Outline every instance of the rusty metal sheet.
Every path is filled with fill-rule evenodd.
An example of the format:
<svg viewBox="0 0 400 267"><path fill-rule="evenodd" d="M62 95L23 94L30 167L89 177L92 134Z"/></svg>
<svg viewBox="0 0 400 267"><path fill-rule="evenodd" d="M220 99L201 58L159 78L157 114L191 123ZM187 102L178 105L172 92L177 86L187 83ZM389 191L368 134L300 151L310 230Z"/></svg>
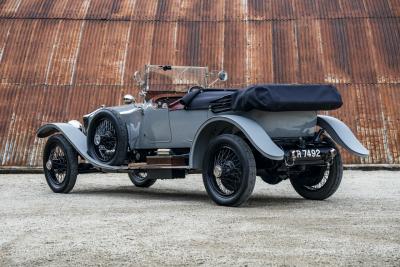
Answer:
<svg viewBox="0 0 400 267"><path fill-rule="evenodd" d="M77 60L80 49L80 45L85 25L85 21L65 20L67 21L61 21L57 28L56 36L51 48L49 61L47 67L45 82L45 84L64 85L71 85L73 81Z"/></svg>
<svg viewBox="0 0 400 267"><path fill-rule="evenodd" d="M6 18L13 17L14 17L20 5L22 0L5 0L0 2L0 17Z"/></svg>
<svg viewBox="0 0 400 267"><path fill-rule="evenodd" d="M2 165L7 165L11 163L14 165L28 165L29 160L29 149L34 142L34 134L36 130L37 122L37 112L32 112L32 110L38 111L41 107L40 103L41 103L40 99L43 95L40 88L30 88L29 98L27 96L27 90L23 87L14 87L15 99L11 104L12 106L12 113L9 119L10 120L8 126L3 134L5 135L2 141L0 151L2 151Z"/></svg>
<svg viewBox="0 0 400 267"><path fill-rule="evenodd" d="M133 78L133 73L136 71L142 71L145 64L151 63L151 58L152 46L155 23L153 22L141 22L131 21L130 26L129 40L126 53L125 68L123 80L123 84L132 86L135 84ZM136 40L140 40L139 42Z"/></svg>
<svg viewBox="0 0 400 267"><path fill-rule="evenodd" d="M243 87L253 83L333 83L337 85L345 101L343 108L329 113L345 121L371 150L371 157L361 160L344 152L344 160L348 163L400 163L399 153L400 141L399 127L400 79L400 5L398 0L302 0L193 0L68 0L64 1L14 0L2 0L0 4L0 165L15 165L36 166L41 164L40 157L43 140L33 138L34 131L41 123L77 118L101 104L111 105L119 104L124 93L138 94L138 89L132 78L132 73L147 64L168 64L208 66L211 70L224 69L228 71L230 79L228 83L216 86Z"/></svg>
<svg viewBox="0 0 400 267"><path fill-rule="evenodd" d="M272 26L273 28L273 62L274 78L274 82L279 83L298 83L299 68L298 55L296 47L297 45L296 26L293 21L274 21ZM292 66L289 69L288 66Z"/></svg>
<svg viewBox="0 0 400 267"><path fill-rule="evenodd" d="M14 104L18 91L17 92L18 87L16 86L4 85L0 85L0 111L1 109L0 116L0 165L2 165L5 160L5 158L9 156L8 150L8 146L7 142L9 129L14 119L13 112Z"/></svg>
<svg viewBox="0 0 400 267"><path fill-rule="evenodd" d="M249 78L252 83L274 83L273 48L273 29L271 21L253 21L248 24L249 29L248 40L249 44L248 53L249 69Z"/></svg>
<svg viewBox="0 0 400 267"><path fill-rule="evenodd" d="M391 6L389 0L378 0L380 1L372 0L364 0L364 5L367 11L367 14L371 17L390 17L394 15L392 11Z"/></svg>
<svg viewBox="0 0 400 267"><path fill-rule="evenodd" d="M201 53L200 46L200 22L182 22L177 24L176 41L176 52L175 56L176 58L175 65L180 65L184 66L188 65L199 66Z"/></svg>
<svg viewBox="0 0 400 267"><path fill-rule="evenodd" d="M180 3L180 8L178 8L179 12L179 21L220 21L224 20L225 8L225 2L227 1L221 0L181 0Z"/></svg>
<svg viewBox="0 0 400 267"><path fill-rule="evenodd" d="M400 50L399 46L400 42L400 18L395 19L387 19L383 20L373 19L369 19L370 31L371 51L374 52L370 55L374 58L375 68L377 75L377 79L379 83L400 83Z"/></svg>
<svg viewBox="0 0 400 267"><path fill-rule="evenodd" d="M47 68L50 59L51 53L58 29L59 29L60 21L52 20L32 20L32 26L28 25L28 26L33 28L27 47L26 45L26 52L21 73L21 76L18 82L24 84L43 84L46 78ZM12 43L9 49L13 52L17 52L17 50L13 50ZM24 39L24 36L20 37Z"/></svg>
<svg viewBox="0 0 400 267"><path fill-rule="evenodd" d="M199 57L198 62L200 66L208 66L210 70L219 70L223 69L223 57L224 45L223 47L224 39L224 24L219 22L200 22L200 34L199 41L200 39Z"/></svg>
<svg viewBox="0 0 400 267"><path fill-rule="evenodd" d="M393 16L399 17L400 15L400 1L396 0L389 0L389 2L392 12L395 15Z"/></svg>
<svg viewBox="0 0 400 267"><path fill-rule="evenodd" d="M18 20L13 22L13 26L9 32L6 45L4 47L2 61L0 68L1 79L3 83L18 84L43 84L46 79L47 68L49 61L52 48L56 36L56 32L60 22L52 20L48 21L42 20Z"/></svg>
<svg viewBox="0 0 400 267"><path fill-rule="evenodd" d="M334 18L341 17L341 8L340 1L338 0L318 0L317 3L319 16L325 18Z"/></svg>
<svg viewBox="0 0 400 267"><path fill-rule="evenodd" d="M62 14L57 14L57 18L63 18L78 19L82 19L86 17L88 10L90 4L92 0L66 0L65 3L67 3L64 10Z"/></svg>
<svg viewBox="0 0 400 267"><path fill-rule="evenodd" d="M162 65L164 64L169 65L175 65L175 51L177 36L177 22L155 22L152 42L151 47L151 56L150 60L151 64Z"/></svg>
<svg viewBox="0 0 400 267"><path fill-rule="evenodd" d="M272 13L272 18L277 19L290 19L294 17L295 17L295 12L293 2L292 0L283 0L279 1L275 0L273 1L272 2L272 9L271 7Z"/></svg>
<svg viewBox="0 0 400 267"><path fill-rule="evenodd" d="M64 1L42 0L32 0L28 1L22 0L24 1L20 1L20 5L16 11L16 17L20 17L43 18L49 18L60 17L67 6L68 1Z"/></svg>
<svg viewBox="0 0 400 267"><path fill-rule="evenodd" d="M172 21L182 20L189 21L215 21L244 19L248 18L254 20L282 20L306 18L341 18L345 17L362 18L366 16L377 17L387 17L399 14L398 0L304 0L300 1L294 0L195 0L67 0L63 1L45 0L3 0L0 4L0 17L29 18L61 18L123 20L149 20Z"/></svg>
<svg viewBox="0 0 400 267"><path fill-rule="evenodd" d="M248 77L248 69L249 67L247 59L247 34L246 36L247 23L234 22L226 22L224 26L224 44L223 63L223 67L229 74L229 80L223 85L235 88L240 88L246 86Z"/></svg>
<svg viewBox="0 0 400 267"><path fill-rule="evenodd" d="M372 45L369 41L368 30L368 24L366 20L355 20L350 23L346 23L346 35L348 39L348 57L350 66L351 80L354 83L377 83L374 62L373 58L370 56L371 46Z"/></svg>
<svg viewBox="0 0 400 267"><path fill-rule="evenodd" d="M351 82L349 47L349 43L348 36L346 30L346 25L347 21L343 20L326 20L320 22L321 45L322 45L325 79L324 81L328 83L347 83Z"/></svg>
<svg viewBox="0 0 400 267"><path fill-rule="evenodd" d="M340 5L341 9L339 14L343 17L365 17L368 15L365 7L364 0L340 0Z"/></svg>
<svg viewBox="0 0 400 267"><path fill-rule="evenodd" d="M178 20L181 9L181 1L179 0L160 0L162 1L158 1L157 7L155 15L155 20L158 21L174 21Z"/></svg>
<svg viewBox="0 0 400 267"><path fill-rule="evenodd" d="M324 74L323 53L321 39L320 24L320 20L315 20L311 21L299 21L295 26L295 32L297 43L297 49L298 53L297 57L298 65L298 82L303 83L318 83L324 80Z"/></svg>
<svg viewBox="0 0 400 267"><path fill-rule="evenodd" d="M18 20L16 21L12 21L12 26L9 31L7 31L7 37L3 36L2 38L6 40L5 45L3 42L2 55L2 60L0 66L0 72L1 82L5 84L17 84L19 81L22 68L25 57L26 51L29 44L28 40L32 29L32 23L29 21ZM6 34L4 31L3 34Z"/></svg>
<svg viewBox="0 0 400 267"><path fill-rule="evenodd" d="M149 21L153 20L154 21L156 16L158 3L158 0L151 0L145 1L137 0L134 7L132 15L132 20L143 21Z"/></svg>
<svg viewBox="0 0 400 267"><path fill-rule="evenodd" d="M116 105L121 104L122 95L129 92L134 94L137 93L133 90L119 86L110 86L98 88L98 86L85 86L81 87L61 86L16 86L2 85L0 88L0 96L2 101L0 107L2 111L0 118L0 165L5 166L14 166L18 165L29 166L36 166L40 165L43 140L35 138L35 132L38 127L44 123L55 121L66 121L73 118L81 120L83 114L85 114L100 106L99 102L106 105ZM29 97L25 96L29 93Z"/></svg>
<svg viewBox="0 0 400 267"><path fill-rule="evenodd" d="M374 152L364 161L367 163L385 163L387 160L388 152L383 141L385 133L383 128L382 111L379 98L379 92L376 88L369 86L355 86L357 96L356 100L357 102L358 120L357 129L361 134L363 142Z"/></svg>
<svg viewBox="0 0 400 267"><path fill-rule="evenodd" d="M224 20L229 21L237 21L246 19L247 15L247 1L235 0L230 0L228 4L225 0L224 16Z"/></svg>
<svg viewBox="0 0 400 267"><path fill-rule="evenodd" d="M110 1L100 0L91 0L86 16L86 19L108 19L125 20L129 20L135 7L135 2L137 1L131 0Z"/></svg>
<svg viewBox="0 0 400 267"><path fill-rule="evenodd" d="M4 20L0 20L0 65L2 62L2 60L5 48L11 31L12 25L13 27L13 22L9 20L3 19ZM1 79L0 81L1 83Z"/></svg>
<svg viewBox="0 0 400 267"><path fill-rule="evenodd" d="M383 140L385 149L386 159L385 163L391 164L395 163L400 164L400 131L399 127L400 123L400 92L400 84L387 84L385 85L379 85L378 88L380 96L379 99L382 111L382 117L384 129L384 140Z"/></svg>
<svg viewBox="0 0 400 267"><path fill-rule="evenodd" d="M84 28L82 38L80 43L79 52L74 75L74 84L86 84L109 85L122 84L125 61L125 52L127 48L128 37L130 22L116 21L111 22L103 21L87 21Z"/></svg>
<svg viewBox="0 0 400 267"><path fill-rule="evenodd" d="M344 162L376 164L382 163L391 164L400 164L399 145L400 139L398 125L400 119L400 115L398 112L400 95L398 91L400 87L398 85L380 84L338 84L338 88L342 96L344 103L343 107L338 110L329 112L330 114L344 121L353 130L356 135L370 150L371 154L368 158L362 159L350 155L343 150Z"/></svg>
<svg viewBox="0 0 400 267"><path fill-rule="evenodd" d="M360 132L357 126L358 122L358 117L354 114L358 114L358 107L355 101L356 97L356 90L352 87L346 84L336 84L337 87L342 97L343 101L343 107L337 110L320 112L327 115L333 116L341 120L348 125L353 132L361 142L365 145L365 137L362 132ZM354 164L360 164L362 159L353 155L349 153L344 149L340 149L343 157L343 162L350 162Z"/></svg>
<svg viewBox="0 0 400 267"><path fill-rule="evenodd" d="M44 0L18 0L18 6L14 9L14 13L13 17L20 18L72 18L81 19L85 17L91 0L68 0L62 1Z"/></svg>

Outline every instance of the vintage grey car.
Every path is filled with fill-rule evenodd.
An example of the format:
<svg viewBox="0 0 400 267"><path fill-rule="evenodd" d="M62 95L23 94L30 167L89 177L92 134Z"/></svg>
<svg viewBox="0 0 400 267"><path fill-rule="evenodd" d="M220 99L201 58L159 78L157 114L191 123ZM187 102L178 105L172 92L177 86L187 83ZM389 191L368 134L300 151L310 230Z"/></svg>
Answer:
<svg viewBox="0 0 400 267"><path fill-rule="evenodd" d="M139 103L130 95L124 96L123 105L112 107L102 106L89 114L83 116L83 124L75 120L64 123L48 123L38 129L37 134L39 138L49 137L44 147L43 158L44 173L49 186L55 193L68 193L74 187L78 173L94 171L128 173L133 184L139 187L150 187L159 179L184 178L187 173L202 173L205 188L212 200L219 205L238 206L248 200L254 188L257 174L265 183L274 184L289 179L295 190L305 199L320 200L328 198L337 190L342 178L342 160L337 145L358 156L366 157L369 153L344 123L330 116L319 115L317 111L337 109L342 105L342 99L336 88L330 85L295 85L267 84L255 85L242 89L229 89L213 88L217 82L227 80L227 73L210 71L205 67L146 65L144 72L136 72L134 77L141 89Z"/></svg>

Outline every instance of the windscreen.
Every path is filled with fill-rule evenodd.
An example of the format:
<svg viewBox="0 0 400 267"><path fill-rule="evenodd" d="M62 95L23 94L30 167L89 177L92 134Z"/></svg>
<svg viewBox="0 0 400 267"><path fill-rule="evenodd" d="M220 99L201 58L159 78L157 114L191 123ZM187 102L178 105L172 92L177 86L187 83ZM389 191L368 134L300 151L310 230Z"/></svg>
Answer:
<svg viewBox="0 0 400 267"><path fill-rule="evenodd" d="M147 65L146 68L145 78L146 80L146 90L151 91L161 91L186 92L190 87L195 86L199 86L206 87L207 83L208 67L175 66L165 66Z"/></svg>

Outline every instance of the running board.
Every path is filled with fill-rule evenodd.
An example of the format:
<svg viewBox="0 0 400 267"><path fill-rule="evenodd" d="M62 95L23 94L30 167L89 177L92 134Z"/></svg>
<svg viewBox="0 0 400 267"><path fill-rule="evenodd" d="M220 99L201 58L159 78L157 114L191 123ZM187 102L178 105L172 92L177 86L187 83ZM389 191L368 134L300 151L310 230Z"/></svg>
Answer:
<svg viewBox="0 0 400 267"><path fill-rule="evenodd" d="M132 163L128 165L102 167L94 166L93 167L102 171L109 172L129 172L133 170L169 170L167 169L174 170L188 170L191 168L187 165L173 166L165 164L152 164Z"/></svg>
<svg viewBox="0 0 400 267"><path fill-rule="evenodd" d="M185 178L185 176L189 167L188 165L182 165L160 164L137 163L130 163L128 166L128 170L142 170L146 172L147 174L147 178L150 179L166 179Z"/></svg>
<svg viewBox="0 0 400 267"><path fill-rule="evenodd" d="M156 164L138 163L130 163L127 168L129 170L133 170L137 169L141 170L160 169L189 169L189 166L187 165L179 165L161 164Z"/></svg>

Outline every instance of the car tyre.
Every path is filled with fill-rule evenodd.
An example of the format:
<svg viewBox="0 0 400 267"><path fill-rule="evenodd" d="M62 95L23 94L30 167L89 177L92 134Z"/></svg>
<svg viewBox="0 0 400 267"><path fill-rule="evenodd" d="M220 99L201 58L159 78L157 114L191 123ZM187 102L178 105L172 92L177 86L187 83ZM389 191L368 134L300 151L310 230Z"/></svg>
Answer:
<svg viewBox="0 0 400 267"><path fill-rule="evenodd" d="M47 141L44 148L43 157L43 167L45 176L47 183L53 192L58 193L67 193L71 191L75 185L78 173L78 155L76 151L63 135L59 134L50 137Z"/></svg>
<svg viewBox="0 0 400 267"><path fill-rule="evenodd" d="M248 144L240 137L230 134L224 134L218 136L211 140L203 160L203 182L208 194L216 204L226 206L238 206L247 201L254 189L256 178L256 165L254 156Z"/></svg>
<svg viewBox="0 0 400 267"><path fill-rule="evenodd" d="M336 149L337 155L333 158L328 170L327 166L309 166L305 172L294 177L290 177L290 182L297 193L301 196L306 199L315 200L323 200L328 198L336 192L341 182L343 173L343 168L341 156L339 151L335 144L329 139L326 140L330 145Z"/></svg>
<svg viewBox="0 0 400 267"><path fill-rule="evenodd" d="M90 123L87 135L87 143L89 154L97 160L108 165L122 165L126 159L128 143L128 133L125 125L120 117L119 113L113 110L103 109L97 113Z"/></svg>
<svg viewBox="0 0 400 267"><path fill-rule="evenodd" d="M133 171L128 173L128 175L132 183L137 187L147 188L152 186L156 181L156 179L148 179L146 178L147 174L148 173L144 171L134 170Z"/></svg>

